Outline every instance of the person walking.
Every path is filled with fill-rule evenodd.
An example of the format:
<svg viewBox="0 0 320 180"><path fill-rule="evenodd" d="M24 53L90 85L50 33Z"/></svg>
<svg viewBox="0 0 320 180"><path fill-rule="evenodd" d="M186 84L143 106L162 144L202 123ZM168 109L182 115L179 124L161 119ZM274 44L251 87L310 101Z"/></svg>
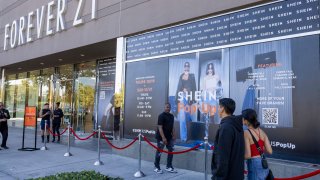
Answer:
<svg viewBox="0 0 320 180"><path fill-rule="evenodd" d="M216 134L214 142L214 151L212 157L211 169L213 174L211 180L244 180L244 134L242 124L242 120L240 116L233 116L236 106L234 100L227 98L222 98L219 102L218 112L221 119L220 126Z"/></svg>
<svg viewBox="0 0 320 180"><path fill-rule="evenodd" d="M59 129L61 124L61 121L64 115L63 112L61 108L59 108L60 106L60 102L57 102L53 113L54 117L53 122L52 120L52 124L53 134L58 134L58 139L57 141L59 144L60 140L60 133ZM53 138L52 142L55 142L55 136L53 136Z"/></svg>
<svg viewBox="0 0 320 180"><path fill-rule="evenodd" d="M45 103L43 109L42 109L40 114L39 117L42 118L40 124L41 128L41 132L42 144L44 141L44 135L48 136L47 137L47 143L49 143L49 139L50 137L48 132L48 128L50 128L50 121L52 114L50 109L49 108L49 103ZM45 133L45 126L47 126L46 131Z"/></svg>
<svg viewBox="0 0 320 180"><path fill-rule="evenodd" d="M248 129L244 131L245 149L245 159L247 159L248 175L248 180L265 180L268 175L269 171L269 169L267 168L263 168L262 163L262 159L259 151L257 145L255 144L255 140L263 153L265 152L269 154L272 154L272 148L269 141L268 137L264 131L259 127L260 125L259 121L257 119L257 115L255 110L251 109L246 109L242 111L243 123L247 128Z"/></svg>
<svg viewBox="0 0 320 180"><path fill-rule="evenodd" d="M174 120L174 116L170 113L171 107L170 103L166 103L165 106L164 112L159 115L158 117L158 121L157 126L158 124L156 135L157 143L157 147L162 150L163 150L165 145L169 152L173 152L173 149L175 137ZM157 173L162 174L163 172L160 167L161 152L157 150L156 152L155 159L155 164L154 162L155 167L154 171ZM167 165L165 170L171 173L177 173L177 171L173 168L172 164L173 156L172 154L168 154L167 161Z"/></svg>
<svg viewBox="0 0 320 180"><path fill-rule="evenodd" d="M5 149L9 149L8 148L6 144L8 137L8 125L7 120L10 119L10 115L8 110L4 108L4 104L1 102L0 103L0 130L2 137L2 142L1 147Z"/></svg>

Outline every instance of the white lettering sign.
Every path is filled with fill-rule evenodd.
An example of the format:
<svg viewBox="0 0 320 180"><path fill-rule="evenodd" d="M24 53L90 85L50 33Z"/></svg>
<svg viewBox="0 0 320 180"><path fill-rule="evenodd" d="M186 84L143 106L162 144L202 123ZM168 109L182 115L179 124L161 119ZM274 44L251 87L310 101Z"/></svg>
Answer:
<svg viewBox="0 0 320 180"><path fill-rule="evenodd" d="M45 35L49 36L62 31L66 30L66 23L65 16L67 12L67 0L53 0L44 5L34 11L29 12L27 16L23 16L18 18L11 23L6 24L4 28L4 47L3 45L5 51L9 49L9 47L14 48L41 38L43 37L43 31L45 31ZM73 26L75 27L84 24L83 14L82 14L85 4L85 0L77 0L77 9L73 9L75 16L74 15ZM91 19L97 19L98 1L96 0L91 0ZM36 32L32 31L36 28ZM55 28L53 28L55 24Z"/></svg>

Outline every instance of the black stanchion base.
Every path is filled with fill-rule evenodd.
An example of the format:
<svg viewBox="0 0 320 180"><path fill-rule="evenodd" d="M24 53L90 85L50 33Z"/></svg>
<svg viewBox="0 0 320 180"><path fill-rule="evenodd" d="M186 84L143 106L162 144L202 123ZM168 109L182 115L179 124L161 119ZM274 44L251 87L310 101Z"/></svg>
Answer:
<svg viewBox="0 0 320 180"><path fill-rule="evenodd" d="M33 151L40 150L40 148L31 148L25 147L27 148L23 148L17 149L20 151Z"/></svg>

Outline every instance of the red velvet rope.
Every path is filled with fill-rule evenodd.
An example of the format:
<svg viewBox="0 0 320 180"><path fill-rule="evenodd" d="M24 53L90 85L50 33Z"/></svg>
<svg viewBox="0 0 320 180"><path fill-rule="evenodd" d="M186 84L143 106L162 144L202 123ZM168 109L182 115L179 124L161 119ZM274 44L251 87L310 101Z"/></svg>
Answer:
<svg viewBox="0 0 320 180"><path fill-rule="evenodd" d="M144 140L151 146L160 152L170 154L181 154L189 152L194 150L200 147L202 144L199 144L189 149L183 151L175 152L171 152L163 150L159 148L153 144L144 136L143 135Z"/></svg>
<svg viewBox="0 0 320 180"><path fill-rule="evenodd" d="M273 178L276 180L297 180L309 178L313 176L315 176L319 174L320 174L320 169L319 168L318 170L311 172L307 174L302 175L289 178Z"/></svg>
<svg viewBox="0 0 320 180"><path fill-rule="evenodd" d="M98 132L94 132L89 136L85 138L81 138L76 134L72 128L70 128L70 129L73 134L78 140L83 140L81 141L87 140L96 134Z"/></svg>
<svg viewBox="0 0 320 180"><path fill-rule="evenodd" d="M59 134L55 134L49 129L48 129L51 135L52 134L54 136L58 136L62 135L66 132L68 128L65 128L63 132Z"/></svg>
<svg viewBox="0 0 320 180"><path fill-rule="evenodd" d="M122 147L117 147L113 145L105 135L106 134L102 133L101 132L102 136L110 146L118 150L123 150L129 147L135 143L138 139L138 137L137 137L130 143L126 146Z"/></svg>

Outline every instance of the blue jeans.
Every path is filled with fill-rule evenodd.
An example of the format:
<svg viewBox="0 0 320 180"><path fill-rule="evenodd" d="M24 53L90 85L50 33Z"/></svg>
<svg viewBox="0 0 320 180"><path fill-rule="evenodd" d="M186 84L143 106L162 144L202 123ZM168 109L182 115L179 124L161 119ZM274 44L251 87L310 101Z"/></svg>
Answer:
<svg viewBox="0 0 320 180"><path fill-rule="evenodd" d="M269 172L269 169L265 169L262 167L261 158L259 157L260 158L255 158L249 159L247 160L248 172L248 180L265 180Z"/></svg>
<svg viewBox="0 0 320 180"><path fill-rule="evenodd" d="M186 115L185 111L180 109L179 113L178 114L178 119L180 122L180 137L181 141L186 141L187 139L187 128Z"/></svg>

